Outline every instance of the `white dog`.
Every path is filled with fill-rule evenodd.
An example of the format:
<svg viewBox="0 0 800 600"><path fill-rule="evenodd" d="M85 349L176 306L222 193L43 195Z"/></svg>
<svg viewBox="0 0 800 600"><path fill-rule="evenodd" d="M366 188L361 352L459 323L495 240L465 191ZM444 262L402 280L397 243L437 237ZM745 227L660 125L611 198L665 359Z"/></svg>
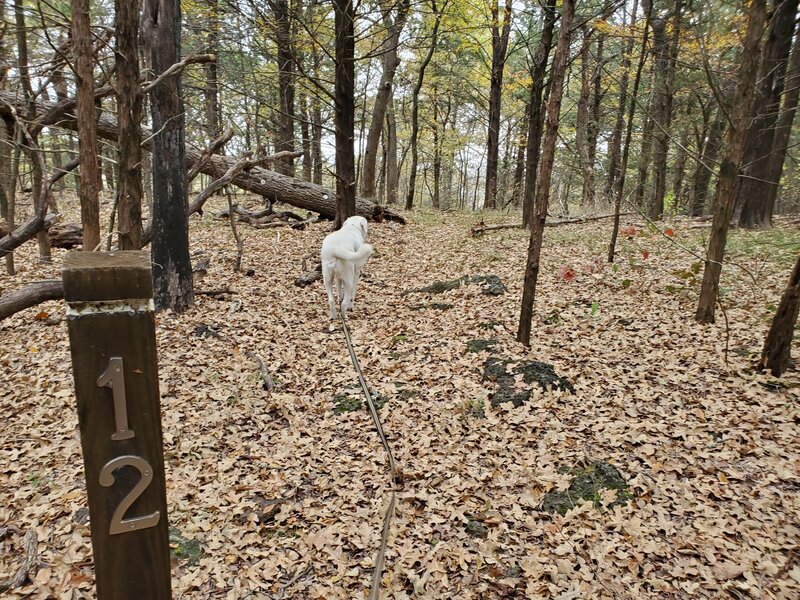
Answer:
<svg viewBox="0 0 800 600"><path fill-rule="evenodd" d="M335 319L337 314L333 291L334 282L337 286L337 294L343 311L352 310L356 289L363 266L374 251L373 247L369 244L365 243L368 227L366 219L360 216L354 216L346 219L340 229L327 235L322 243L321 256L323 281L328 297L330 313L330 318Z"/></svg>

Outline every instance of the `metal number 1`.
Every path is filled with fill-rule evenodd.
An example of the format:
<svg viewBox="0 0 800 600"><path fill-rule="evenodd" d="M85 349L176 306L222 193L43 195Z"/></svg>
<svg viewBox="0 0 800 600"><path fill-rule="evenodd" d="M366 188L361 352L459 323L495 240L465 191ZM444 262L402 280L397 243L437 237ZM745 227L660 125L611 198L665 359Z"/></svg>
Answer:
<svg viewBox="0 0 800 600"><path fill-rule="evenodd" d="M110 438L115 441L130 439L135 436L134 431L128 428L127 409L125 391L125 384L123 366L123 359L120 357L111 357L107 367L103 373L98 377L97 385L101 387L108 387L112 388L116 431Z"/></svg>

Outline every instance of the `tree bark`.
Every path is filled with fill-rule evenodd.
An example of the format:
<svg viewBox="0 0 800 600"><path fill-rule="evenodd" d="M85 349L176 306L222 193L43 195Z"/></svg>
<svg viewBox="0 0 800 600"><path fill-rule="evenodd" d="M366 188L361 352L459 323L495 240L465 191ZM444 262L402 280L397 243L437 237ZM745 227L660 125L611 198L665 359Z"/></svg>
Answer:
<svg viewBox="0 0 800 600"><path fill-rule="evenodd" d="M383 8L384 14L383 22L387 32L386 37L381 48L383 69L375 100L365 149L363 169L361 175L361 196L368 198L374 198L376 185L376 170L378 149L386 118L387 110L390 99L393 95L393 84L396 71L400 63L398 52L400 37L406 21L410 6L410 0L401 0L397 8L397 14L393 19L391 13L394 8L394 3L389 3Z"/></svg>
<svg viewBox="0 0 800 600"><path fill-rule="evenodd" d="M435 20L431 35L431 43L427 53L420 66L416 83L413 92L411 124L411 138L409 142L412 156L409 173L409 180L405 206L406 210L411 210L413 206L416 184L416 173L418 162L418 149L417 145L419 130L419 96L424 80L425 71L433 56L437 43L437 37L442 15L448 0L446 0L441 10L437 10L436 0L431 0L431 5Z"/></svg>
<svg viewBox="0 0 800 600"><path fill-rule="evenodd" d="M27 28L22 0L14 0L15 21L17 32L18 65L25 103L24 111L27 115L29 123L35 112L35 97L31 83L28 60ZM28 154L30 159L32 172L33 206L34 212L38 215L46 212L46 208L40 205L47 200L40 193L44 179L44 158L38 143L38 132L32 127L28 130L32 146L28 148ZM40 231L37 235L39 254L39 260L43 262L51 262L51 249L46 232ZM23 126L18 122L19 127Z"/></svg>
<svg viewBox="0 0 800 600"><path fill-rule="evenodd" d="M221 112L219 96L218 62L220 18L219 0L209 0L208 5L208 29L206 37L206 51L214 55L214 59L204 64L205 83L204 96L205 127L209 142L218 138L222 132ZM222 153L223 149L219 147L218 152Z"/></svg>
<svg viewBox="0 0 800 600"><path fill-rule="evenodd" d="M275 149L276 153L283 152L293 152L294 147L295 62L292 28L293 18L288 0L268 0L275 19L275 37L277 48L278 78L278 86L280 106L278 134ZM294 162L292 158L288 158L275 164L276 170L283 175L294 176ZM333 5L338 6L344 5L343 0L336 0ZM337 32L337 53L339 36ZM337 19L339 14L337 8ZM352 24L352 15L350 22Z"/></svg>
<svg viewBox="0 0 800 600"><path fill-rule="evenodd" d="M397 133L394 109L394 100L390 96L387 108L386 117L386 200L388 205L395 205L398 201L398 192L400 175L397 157Z"/></svg>
<svg viewBox="0 0 800 600"><path fill-rule="evenodd" d="M619 85L620 89L616 115L611 137L609 155L608 176L605 193L608 202L613 202L615 196L614 191L621 174L621 154L622 136L625 119L630 71L634 41L634 36L630 35L626 45L621 66L622 72ZM631 15L630 25L634 26L637 18L638 0L634 0ZM623 27L626 21L623 14Z"/></svg>
<svg viewBox="0 0 800 600"><path fill-rule="evenodd" d="M157 310L171 309L176 312L183 312L192 306L194 301L192 273L189 251L188 226L188 193L186 177L185 142L185 121L179 72L166 78L150 92L153 128L156 133L152 141L153 153L153 203L152 224L153 238L151 248L153 267L154 302ZM180 59L180 39L181 17L179 0L145 0L142 33L146 42L151 69L157 78Z"/></svg>
<svg viewBox="0 0 800 600"><path fill-rule="evenodd" d="M699 300L695 318L699 323L714 323L722 263L733 204L736 199L740 182L740 171L745 151L745 144L752 107L760 54L761 41L766 17L766 0L753 0L750 8L747 29L741 54L741 60L734 103L730 121L726 145L721 165L715 196L714 219L712 225Z"/></svg>
<svg viewBox="0 0 800 600"><path fill-rule="evenodd" d="M792 339L800 308L800 255L799 255L792 272L786 289L783 294L779 305L766 338L759 365L759 370L769 369L774 377L780 377L786 369L790 359Z"/></svg>
<svg viewBox="0 0 800 600"><path fill-rule="evenodd" d="M767 214L773 214L775 207L785 160L790 140L791 133L800 95L800 29L798 29L793 46L785 86L786 91L780 116L776 126L775 137L773 146L774 150L770 156L769 173L766 180L776 183L765 189L765 202Z"/></svg>
<svg viewBox="0 0 800 600"><path fill-rule="evenodd" d="M698 217L704 214L708 197L709 187L713 173L713 169L716 164L722 145L726 122L726 116L724 107L718 107L716 115L709 129L707 138L703 146L701 159L696 166L692 182L691 203L688 211L690 216Z"/></svg>
<svg viewBox="0 0 800 600"><path fill-rule="evenodd" d="M491 22L492 56L490 80L487 146L487 158L484 208L493 209L497 207L499 145L499 136L501 112L502 86L511 26L512 0L505 0L504 12L501 26L499 11L499 0L493 0L491 6L492 24Z"/></svg>
<svg viewBox="0 0 800 600"><path fill-rule="evenodd" d="M354 130L355 107L354 96L355 90L354 67L355 40L354 27L355 12L353 0L334 0L335 22L335 84L334 89L337 205L335 228L339 228L347 218L356 214L355 207L355 183Z"/></svg>
<svg viewBox="0 0 800 600"><path fill-rule="evenodd" d="M646 15L638 64L631 94L631 102L628 111L627 122L624 142L618 175L614 181L614 210L615 216L612 228L612 232L607 261L614 263L616 244L619 228L619 219L627 172L635 109L637 104L638 91L642 73L647 56L647 45L653 6L652 1L646 3ZM624 105L624 98L621 98L621 104Z"/></svg>
<svg viewBox="0 0 800 600"><path fill-rule="evenodd" d="M557 15L556 10L556 0L549 0L543 8L544 12L541 37L534 57L531 71L530 106L527 143L526 169L523 202L523 223L532 228L534 216L534 201L536 190L542 132L545 118L545 108L543 100L548 59L552 45L554 27Z"/></svg>
<svg viewBox="0 0 800 600"><path fill-rule="evenodd" d="M771 227L775 203L766 201L776 196L770 194L770 188L777 188L779 181L771 179L770 165L772 153L776 150L775 139L780 112L781 97L785 87L785 79L797 14L798 0L774 0L775 9L768 26L754 102L752 120L749 127L744 158L744 177L740 185L738 202L741 206L739 226L751 229Z"/></svg>
<svg viewBox="0 0 800 600"><path fill-rule="evenodd" d="M564 0L563 5L558 42L552 68L552 87L548 101L546 125L542 148L542 155L535 200L535 217L532 225L526 265L520 319L517 335L517 340L529 348L536 288L540 266L540 257L548 206L552 171L554 162L564 81L569 57L570 38L575 7L575 0Z"/></svg>
<svg viewBox="0 0 800 600"><path fill-rule="evenodd" d="M99 203L100 173L98 162L98 148L95 127L95 104L93 71L94 65L93 47L90 28L90 0L72 0L72 36L75 65L76 88L80 166L79 193L83 231L83 250L93 251L100 243Z"/></svg>
<svg viewBox="0 0 800 600"><path fill-rule="evenodd" d="M142 172L141 123L143 116L143 95L140 85L139 46L138 33L141 8L140 0L115 0L115 30L116 40L115 61L118 119L119 177L117 191L118 229L119 233L118 246L120 250L139 250L142 246L142 199L143 195Z"/></svg>

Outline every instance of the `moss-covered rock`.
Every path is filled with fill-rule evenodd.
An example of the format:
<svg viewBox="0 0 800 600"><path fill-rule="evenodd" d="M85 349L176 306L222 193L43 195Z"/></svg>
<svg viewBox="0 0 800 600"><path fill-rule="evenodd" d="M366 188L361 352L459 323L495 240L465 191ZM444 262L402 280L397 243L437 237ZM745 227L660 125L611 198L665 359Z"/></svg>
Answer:
<svg viewBox="0 0 800 600"><path fill-rule="evenodd" d="M425 304L421 304L410 306L410 310L415 310L432 309L439 310L448 310L453 308L453 304L445 303L427 303Z"/></svg>
<svg viewBox="0 0 800 600"><path fill-rule="evenodd" d="M585 468L576 468L569 472L574 476L567 491L552 491L545 494L542 503L542 510L552 513L558 513L562 515L582 502L589 501L600 509L601 489L617 490L617 499L608 506L624 505L631 497L627 483L615 466L603 461L598 461Z"/></svg>
<svg viewBox="0 0 800 600"><path fill-rule="evenodd" d="M468 340L466 343L466 351L469 353L475 353L480 352L485 350L489 350L498 343L497 339L475 339L473 340Z"/></svg>
<svg viewBox="0 0 800 600"><path fill-rule="evenodd" d="M511 359L498 357L490 357L484 364L483 380L497 383L497 388L491 399L492 406L496 407L501 404L510 402L515 406L520 406L530 398L531 390L527 389L518 390L515 386L515 376L522 374L524 383L530 385L537 383L543 391L549 388L563 390L574 394L574 387L566 378L556 374L552 365L537 361L515 361ZM516 365L509 370L509 365Z"/></svg>

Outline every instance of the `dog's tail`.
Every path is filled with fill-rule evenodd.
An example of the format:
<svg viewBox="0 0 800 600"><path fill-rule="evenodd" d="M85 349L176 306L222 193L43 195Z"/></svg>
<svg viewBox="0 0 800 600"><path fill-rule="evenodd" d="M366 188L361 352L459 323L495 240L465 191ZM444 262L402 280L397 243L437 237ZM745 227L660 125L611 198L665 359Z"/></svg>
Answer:
<svg viewBox="0 0 800 600"><path fill-rule="evenodd" d="M373 254L374 248L369 244L364 244L355 252L339 247L332 248L332 255L337 259L349 261L360 261L365 260Z"/></svg>

